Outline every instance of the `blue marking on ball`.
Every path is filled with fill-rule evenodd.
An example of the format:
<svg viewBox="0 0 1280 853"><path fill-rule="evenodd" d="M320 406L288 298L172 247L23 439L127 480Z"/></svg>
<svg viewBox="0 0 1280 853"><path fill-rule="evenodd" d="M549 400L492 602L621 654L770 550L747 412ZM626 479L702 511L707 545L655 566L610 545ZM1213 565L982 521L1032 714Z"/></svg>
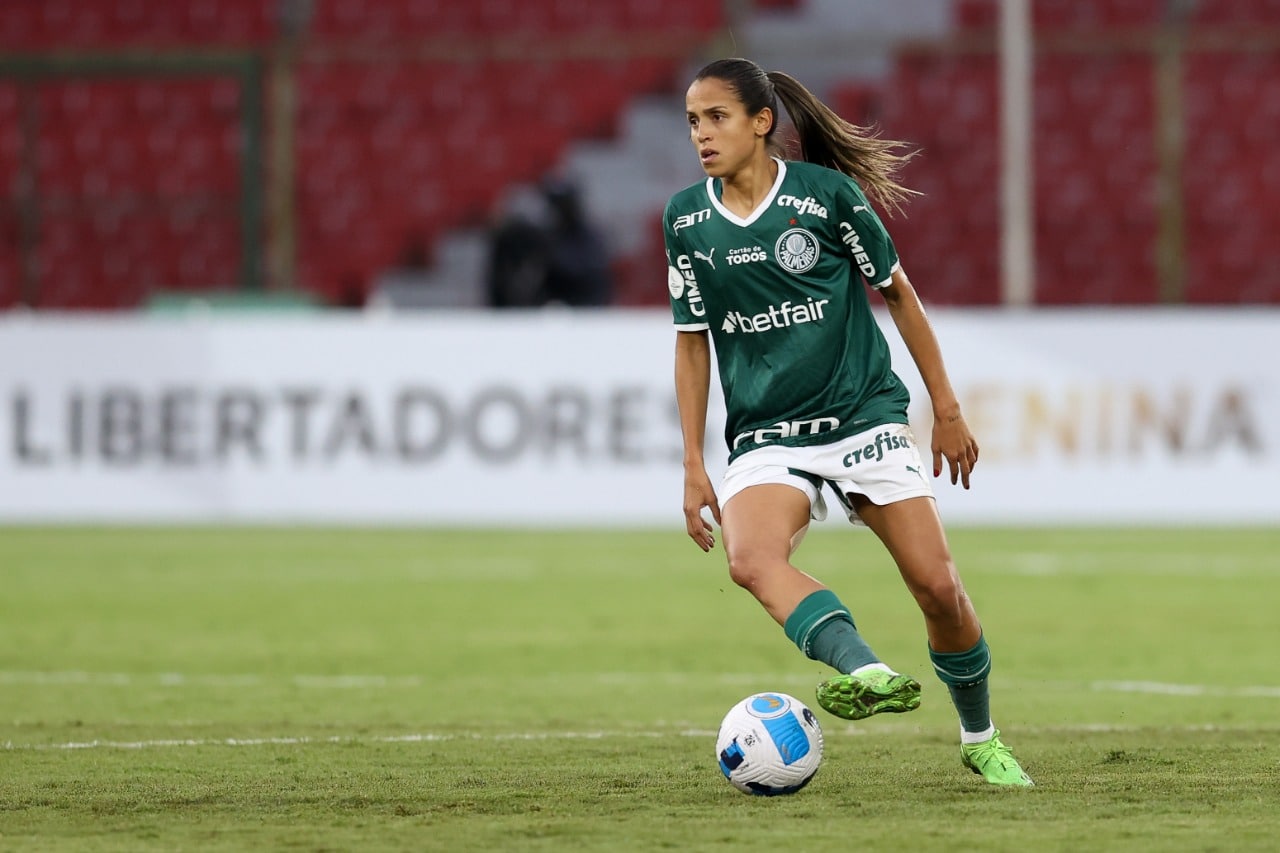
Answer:
<svg viewBox="0 0 1280 853"><path fill-rule="evenodd" d="M734 769L740 766L745 759L744 753L736 738L726 749L721 752L719 760L719 765L725 777L728 778Z"/></svg>
<svg viewBox="0 0 1280 853"><path fill-rule="evenodd" d="M796 716L789 713L779 717L762 721L785 765L793 764L809 753L811 746L809 738Z"/></svg>
<svg viewBox="0 0 1280 853"><path fill-rule="evenodd" d="M752 698L749 708L755 716L764 717L776 715L787 707L788 703L781 697L775 694L760 694Z"/></svg>

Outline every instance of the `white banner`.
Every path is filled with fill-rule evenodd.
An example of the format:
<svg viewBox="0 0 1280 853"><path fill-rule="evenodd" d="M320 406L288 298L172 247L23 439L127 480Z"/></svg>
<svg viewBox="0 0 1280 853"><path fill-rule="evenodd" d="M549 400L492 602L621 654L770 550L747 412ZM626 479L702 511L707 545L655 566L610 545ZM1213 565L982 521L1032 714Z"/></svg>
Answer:
<svg viewBox="0 0 1280 853"><path fill-rule="evenodd" d="M452 312L408 316L0 317L0 522L213 522L404 523L427 525L667 525L683 529L681 445L672 384L673 331L665 311L507 314ZM936 480L940 506L949 523L1151 524L1280 522L1280 395L1273 366L1280 311L1109 310L1060 312L931 311L956 389L983 451L969 492ZM919 379L891 326L886 328L899 370L914 392L912 419L924 449L930 417ZM713 479L723 470L723 410L715 393L707 448Z"/></svg>

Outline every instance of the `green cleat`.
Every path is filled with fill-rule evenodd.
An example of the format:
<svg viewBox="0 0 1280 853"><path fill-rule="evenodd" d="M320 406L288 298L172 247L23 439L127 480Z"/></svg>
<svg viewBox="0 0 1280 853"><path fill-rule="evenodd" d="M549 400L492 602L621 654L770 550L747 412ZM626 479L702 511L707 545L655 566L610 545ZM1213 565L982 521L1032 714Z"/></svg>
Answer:
<svg viewBox="0 0 1280 853"><path fill-rule="evenodd" d="M1035 784L1023 770L1009 748L1000 741L1000 734L998 729L991 739L980 743L960 745L963 763L975 773L984 777L987 782L997 785L1029 787Z"/></svg>
<svg viewBox="0 0 1280 853"><path fill-rule="evenodd" d="M903 713L917 709L921 702L921 684L910 676L889 673L882 670L871 670L858 675L842 675L834 677L818 685L816 689L817 702L823 709L836 716L850 720L861 720L878 713Z"/></svg>

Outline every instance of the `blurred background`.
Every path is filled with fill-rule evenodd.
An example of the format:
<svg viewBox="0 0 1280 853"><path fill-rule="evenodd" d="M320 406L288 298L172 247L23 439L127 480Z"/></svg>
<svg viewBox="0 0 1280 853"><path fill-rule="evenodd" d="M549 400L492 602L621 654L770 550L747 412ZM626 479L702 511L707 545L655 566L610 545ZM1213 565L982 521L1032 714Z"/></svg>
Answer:
<svg viewBox="0 0 1280 853"><path fill-rule="evenodd" d="M923 195L887 224L959 370L968 409L990 432L994 472L1005 459L1012 489L1092 471L1080 494L1094 494L1149 470L1179 473L1155 486L1138 518L1162 517L1162 499L1221 479L1258 476L1277 466L1274 429L1280 404L1267 367L1280 293L1280 0L6 0L0 4L0 381L3 387L0 517L259 518L272 492L304 516L472 520L523 470L522 489L610 487L654 464L661 502L678 488L679 440L669 394L670 335L660 217L668 196L703 176L687 138L682 96L695 69L715 57L741 55L794 75L849 120L920 149L901 177ZM300 468L322 449L344 479L367 476L369 493L321 505L325 472ZM408 489L423 478L475 493L475 509L457 513ZM191 309L238 318L214 327L156 326L153 319ZM1260 489L1232 490L1254 518L1278 519L1280 507ZM244 314L316 319L316 324L265 328ZM664 519L648 503L616 512ZM390 477L402 487L376 512ZM595 504L552 516L591 518ZM530 311L550 305L595 311Z"/></svg>
<svg viewBox="0 0 1280 853"><path fill-rule="evenodd" d="M542 295L494 293L488 281L493 228L518 220L549 221L547 182L574 189L607 257L608 284L560 301L621 306L666 305L659 215L667 196L701 175L684 135L682 95L692 71L711 58L740 54L798 77L847 118L922 149L903 179L926 194L890 226L926 296L933 304L986 305L1027 298L1036 304L1277 303L1280 285L1280 2L1270 0L910 0L471 0L5 0L0 18L0 308L137 310L188 294L345 308L364 307L381 294L398 305L485 305L538 301ZM1001 289L1002 109L1001 16L1005 6L1026 7L1025 117L1032 157L1025 163L1035 288L1026 298Z"/></svg>

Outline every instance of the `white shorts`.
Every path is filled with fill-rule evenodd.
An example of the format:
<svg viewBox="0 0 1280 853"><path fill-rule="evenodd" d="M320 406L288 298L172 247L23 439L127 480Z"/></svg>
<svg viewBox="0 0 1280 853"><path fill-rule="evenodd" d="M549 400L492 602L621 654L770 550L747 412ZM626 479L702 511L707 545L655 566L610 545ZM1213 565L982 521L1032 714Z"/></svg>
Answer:
<svg viewBox="0 0 1280 853"><path fill-rule="evenodd" d="M831 487L852 523L863 524L846 495L853 493L865 495L873 504L884 505L915 497L933 497L934 493L910 427L903 424L885 424L833 443L803 447L768 445L745 453L732 461L724 474L718 498L722 507L737 493L751 486L776 483L790 485L804 492L810 498L812 519L822 521L828 516L821 489L824 482Z"/></svg>

